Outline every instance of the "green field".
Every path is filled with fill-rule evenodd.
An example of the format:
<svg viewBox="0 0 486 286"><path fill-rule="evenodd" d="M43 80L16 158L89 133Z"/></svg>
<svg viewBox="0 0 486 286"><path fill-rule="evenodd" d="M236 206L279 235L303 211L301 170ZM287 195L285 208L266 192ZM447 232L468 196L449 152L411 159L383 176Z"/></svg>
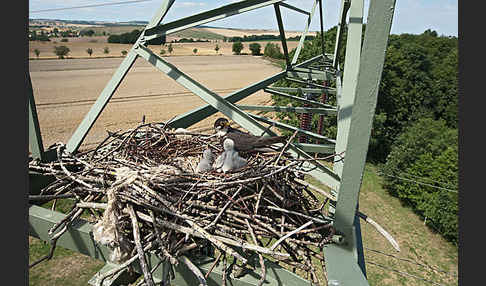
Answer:
<svg viewBox="0 0 486 286"><path fill-rule="evenodd" d="M382 187L383 179L378 174L376 166L367 163L364 174L360 197L360 210L378 223L388 231L400 245L401 251L397 253L388 242L371 226L365 222L361 221L362 232L367 275L370 285L434 285L432 282L442 285L458 285L458 248L445 240L437 233L423 224L422 220L410 209L402 205L398 199L389 195ZM86 285L87 281L103 266L102 262L57 246L53 260L45 261L29 270L29 285ZM32 262L48 253L49 245L37 239L29 237L29 261ZM308 182L318 185L316 181L309 177ZM59 207L67 209L67 204Z"/></svg>

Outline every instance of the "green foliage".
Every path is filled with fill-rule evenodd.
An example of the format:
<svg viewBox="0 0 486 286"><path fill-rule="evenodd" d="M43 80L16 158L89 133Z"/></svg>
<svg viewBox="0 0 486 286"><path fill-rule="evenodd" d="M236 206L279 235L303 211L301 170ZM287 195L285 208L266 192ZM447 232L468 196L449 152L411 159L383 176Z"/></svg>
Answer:
<svg viewBox="0 0 486 286"><path fill-rule="evenodd" d="M34 49L34 53L35 53L37 58L38 58L40 54L40 50L36 49Z"/></svg>
<svg viewBox="0 0 486 286"><path fill-rule="evenodd" d="M232 46L232 52L237 55L239 55L240 54L242 49L243 49L243 44L240 42L234 42Z"/></svg>
<svg viewBox="0 0 486 286"><path fill-rule="evenodd" d="M374 127L380 134L369 148L375 160L382 161L390 151L391 146L396 138L408 124L426 115L438 119L444 119L448 127L455 128L458 122L457 109L458 91L457 87L458 65L458 43L456 37L437 37L435 32L428 30L420 35L403 34L399 35L390 35L378 97L376 114L386 114L386 120L378 126L374 122Z"/></svg>
<svg viewBox="0 0 486 286"><path fill-rule="evenodd" d="M216 44L215 49L215 50L217 54L220 48L218 44Z"/></svg>
<svg viewBox="0 0 486 286"><path fill-rule="evenodd" d="M168 46L168 52L171 54L173 52L173 48L171 42Z"/></svg>
<svg viewBox="0 0 486 286"><path fill-rule="evenodd" d="M66 57L70 51L70 49L68 47L64 46L55 46L54 48L54 52L58 57L60 59L64 59L65 55Z"/></svg>
<svg viewBox="0 0 486 286"><path fill-rule="evenodd" d="M91 56L93 52L93 49L91 48L89 48L85 51Z"/></svg>
<svg viewBox="0 0 486 286"><path fill-rule="evenodd" d="M261 47L262 46L258 43L251 43L249 46L250 52L251 50L252 55L260 55Z"/></svg>
<svg viewBox="0 0 486 286"><path fill-rule="evenodd" d="M63 38L62 37L61 42L68 42L68 39L67 38Z"/></svg>
<svg viewBox="0 0 486 286"><path fill-rule="evenodd" d="M193 51L194 54L197 54L198 50L197 48L194 48Z"/></svg>
<svg viewBox="0 0 486 286"><path fill-rule="evenodd" d="M108 54L110 52L108 47L104 47L103 52L104 54Z"/></svg>
<svg viewBox="0 0 486 286"><path fill-rule="evenodd" d="M397 138L393 145L385 163L382 168L385 175L385 186L390 193L400 198L422 216L426 217L432 221L432 225L436 227L444 237L454 242L458 240L458 221L457 217L458 209L457 193L447 190L458 190L458 131L454 128L449 128L444 120L435 120L431 118L422 118L413 124L405 128L403 133Z"/></svg>
<svg viewBox="0 0 486 286"><path fill-rule="evenodd" d="M134 44L139 37L141 33L141 31L137 29L135 29L130 32L128 32L120 34L113 34L108 37L107 42L111 43ZM154 39L151 40L147 42L150 45L160 45L165 44L166 40L166 36L164 34L164 36Z"/></svg>
<svg viewBox="0 0 486 286"><path fill-rule="evenodd" d="M126 56L128 52L126 50L122 50L121 52L123 56Z"/></svg>
<svg viewBox="0 0 486 286"><path fill-rule="evenodd" d="M275 59L284 59L284 54L280 51L280 47L278 44L274 43L268 42L265 47L264 50L264 56L269 57Z"/></svg>
<svg viewBox="0 0 486 286"><path fill-rule="evenodd" d="M84 29L80 31L79 35L82 36L86 36L90 37L94 35L95 33L95 31L91 29Z"/></svg>

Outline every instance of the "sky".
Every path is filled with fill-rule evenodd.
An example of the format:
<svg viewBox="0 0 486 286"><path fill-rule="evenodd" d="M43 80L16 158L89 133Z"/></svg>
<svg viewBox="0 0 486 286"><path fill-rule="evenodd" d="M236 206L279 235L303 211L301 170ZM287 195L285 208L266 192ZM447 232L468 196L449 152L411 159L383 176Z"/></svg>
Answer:
<svg viewBox="0 0 486 286"><path fill-rule="evenodd" d="M29 0L29 18L36 19L52 19L119 22L136 21L150 21L153 16L164 0L149 0L141 2L73 9L69 9L58 11L40 11L42 10L125 2L131 0ZM428 29L436 31L439 35L450 36L458 36L458 0L396 0L396 6L390 34L400 34L404 33L419 34ZM206 24L211 26L231 28L258 29L267 29L278 30L273 4L269 6L240 14ZM229 0L176 0L164 19L161 23L166 23L181 18L239 1ZM301 31L305 28L307 16L286 8L281 8L285 30L292 31ZM324 29L327 30L337 24L341 0L323 0L324 11L323 15L324 21ZM286 3L307 11L311 11L314 0L287 0ZM310 26L310 31L318 31L320 27L318 10L316 10ZM366 19L370 0L364 0L364 14Z"/></svg>

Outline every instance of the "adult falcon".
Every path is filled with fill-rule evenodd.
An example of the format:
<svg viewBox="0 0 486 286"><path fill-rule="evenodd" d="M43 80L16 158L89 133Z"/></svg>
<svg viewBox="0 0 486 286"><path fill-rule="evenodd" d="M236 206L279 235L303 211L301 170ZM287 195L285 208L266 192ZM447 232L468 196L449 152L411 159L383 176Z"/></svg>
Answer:
<svg viewBox="0 0 486 286"><path fill-rule="evenodd" d="M235 151L244 151L242 152L250 151L255 149L269 146L276 143L286 143L286 136L257 136L247 133L241 131L230 126L230 122L225 118L218 118L214 124L214 128L217 134L220 138L220 142L224 147L224 141L229 139L233 141L233 146Z"/></svg>

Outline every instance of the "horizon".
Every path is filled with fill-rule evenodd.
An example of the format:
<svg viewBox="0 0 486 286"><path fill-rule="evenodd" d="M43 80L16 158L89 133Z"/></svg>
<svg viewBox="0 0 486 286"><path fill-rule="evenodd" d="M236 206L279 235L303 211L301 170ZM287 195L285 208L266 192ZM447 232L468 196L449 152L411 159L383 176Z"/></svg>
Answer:
<svg viewBox="0 0 486 286"><path fill-rule="evenodd" d="M74 0L30 0L28 20L44 20L79 21L109 23L148 22L159 7L162 1L152 0L143 0L129 1L125 3L115 0L105 2L105 7L82 7L78 5L80 1ZM457 21L458 13L457 0L397 0L390 34L420 34L429 29L437 32L438 36L451 36L458 37L458 25ZM272 5L219 20L203 24L203 26L209 26L217 28L251 30L278 30L273 8ZM168 22L223 6L238 1L230 0L219 1L211 0L182 0L182 2L175 2L167 14L163 22ZM282 7L281 11L286 31L303 31L307 17L294 11ZM323 1L324 31L336 26L341 0ZM288 0L287 3L307 11L311 10L313 1L297 0ZM320 31L319 16L319 11L315 12L309 30L313 32ZM366 21L370 0L364 0L364 24ZM83 0L84 4L93 4L92 0Z"/></svg>

